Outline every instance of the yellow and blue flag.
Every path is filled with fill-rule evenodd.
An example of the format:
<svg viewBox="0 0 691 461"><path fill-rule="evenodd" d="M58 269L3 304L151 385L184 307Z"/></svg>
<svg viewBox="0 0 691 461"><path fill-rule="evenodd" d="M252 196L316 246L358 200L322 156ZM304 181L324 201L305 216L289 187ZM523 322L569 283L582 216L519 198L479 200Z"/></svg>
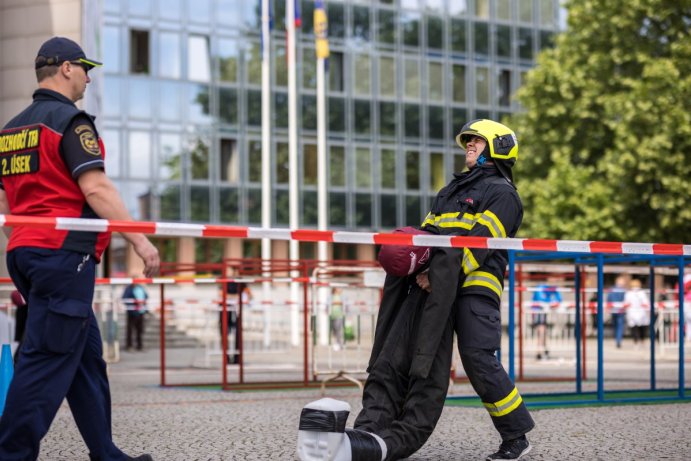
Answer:
<svg viewBox="0 0 691 461"><path fill-rule="evenodd" d="M328 21L324 6L324 2L321 0L315 0L314 17L314 28L316 52L317 58L323 59L327 59L329 56L328 29Z"/></svg>

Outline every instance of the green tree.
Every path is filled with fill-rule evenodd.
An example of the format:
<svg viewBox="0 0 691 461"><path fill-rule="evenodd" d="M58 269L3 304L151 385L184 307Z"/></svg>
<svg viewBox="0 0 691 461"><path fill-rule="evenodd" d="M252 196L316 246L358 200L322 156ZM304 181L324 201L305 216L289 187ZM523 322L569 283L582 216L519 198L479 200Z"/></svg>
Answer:
<svg viewBox="0 0 691 461"><path fill-rule="evenodd" d="M518 134L520 145L520 157L516 167L517 184L526 207L526 217L521 235L539 238L645 241L678 243L691 241L691 39L691 2L685 0L569 0L565 3L568 13L568 30L558 37L554 48L544 51L516 97L526 110L514 115L508 123Z"/></svg>

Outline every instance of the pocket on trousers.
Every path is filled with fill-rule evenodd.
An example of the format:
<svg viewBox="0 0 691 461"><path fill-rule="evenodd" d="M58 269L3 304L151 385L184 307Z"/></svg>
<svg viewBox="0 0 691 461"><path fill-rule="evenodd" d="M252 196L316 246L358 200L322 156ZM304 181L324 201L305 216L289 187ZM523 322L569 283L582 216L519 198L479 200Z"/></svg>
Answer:
<svg viewBox="0 0 691 461"><path fill-rule="evenodd" d="M484 304L472 303L469 308L476 320L473 322L471 338L469 341L474 347L485 349L498 349L501 344L501 330L500 313L495 307Z"/></svg>
<svg viewBox="0 0 691 461"><path fill-rule="evenodd" d="M47 350L54 353L63 354L73 352L79 341L88 323L89 312L90 306L85 306L75 305L74 301L70 302L60 301L55 302L51 301L48 307L46 315L46 320L45 341Z"/></svg>

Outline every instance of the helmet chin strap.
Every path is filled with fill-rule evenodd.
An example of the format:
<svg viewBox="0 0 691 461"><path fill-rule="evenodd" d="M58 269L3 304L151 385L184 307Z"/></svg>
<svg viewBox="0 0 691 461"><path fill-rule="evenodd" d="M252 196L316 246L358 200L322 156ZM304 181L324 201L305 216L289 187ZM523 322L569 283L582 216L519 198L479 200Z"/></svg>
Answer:
<svg viewBox="0 0 691 461"><path fill-rule="evenodd" d="M476 161L476 165L480 166L486 163L487 161L486 156L485 158L484 154L480 154L477 159Z"/></svg>

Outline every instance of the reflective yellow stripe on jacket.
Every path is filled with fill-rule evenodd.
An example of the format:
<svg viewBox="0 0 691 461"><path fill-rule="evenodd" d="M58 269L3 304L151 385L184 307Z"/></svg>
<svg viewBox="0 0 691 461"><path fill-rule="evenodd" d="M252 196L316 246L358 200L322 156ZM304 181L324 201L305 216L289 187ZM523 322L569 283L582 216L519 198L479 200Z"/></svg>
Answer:
<svg viewBox="0 0 691 461"><path fill-rule="evenodd" d="M488 209L482 213L478 213L474 215L465 212L462 217L459 217L460 212L444 213L440 215L428 214L422 224L423 227L427 225L432 225L443 228L460 228L470 230L478 223L487 227L493 237L498 238L506 238L506 232L502 223L496 215Z"/></svg>
<svg viewBox="0 0 691 461"><path fill-rule="evenodd" d="M503 225L499 219L494 213L489 210L486 210L481 214L476 215L477 222L487 227L494 238L506 238L506 233L505 229Z"/></svg>
<svg viewBox="0 0 691 461"><path fill-rule="evenodd" d="M467 275L479 268L479 265L473 254L471 250L467 248L463 248L463 253L462 268L465 275Z"/></svg>
<svg viewBox="0 0 691 461"><path fill-rule="evenodd" d="M468 213L464 213L462 217L459 218L460 212L454 212L450 213L444 213L440 215L435 215L429 212L422 224L423 227L427 225L432 225L443 228L462 228L468 230L472 229L477 219L472 215Z"/></svg>
<svg viewBox="0 0 691 461"><path fill-rule="evenodd" d="M475 270L468 275L463 283L462 287L481 286L489 289L496 293L501 298L503 287L499 280L491 273L484 271Z"/></svg>
<svg viewBox="0 0 691 461"><path fill-rule="evenodd" d="M507 397L494 403L483 403L489 414L493 417L499 417L507 415L517 408L522 402L522 398L518 392L517 388L514 388Z"/></svg>

